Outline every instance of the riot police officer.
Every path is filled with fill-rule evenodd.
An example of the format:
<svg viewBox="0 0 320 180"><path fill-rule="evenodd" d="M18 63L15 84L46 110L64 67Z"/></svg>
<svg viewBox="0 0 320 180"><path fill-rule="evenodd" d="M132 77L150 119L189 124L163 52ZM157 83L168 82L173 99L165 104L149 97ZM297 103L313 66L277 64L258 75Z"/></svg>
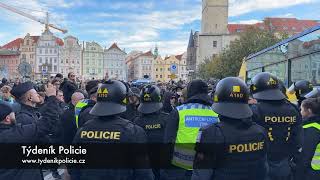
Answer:
<svg viewBox="0 0 320 180"><path fill-rule="evenodd" d="M307 94L313 90L313 86L309 81L305 80L301 80L294 83L289 87L288 92L293 94L294 92L298 100L298 107L300 107L303 100L306 99L305 96Z"/></svg>
<svg viewBox="0 0 320 180"><path fill-rule="evenodd" d="M141 103L138 108L138 110L141 114L139 117L134 120L135 123L144 129L146 133L148 138L148 142L153 142L159 143L163 142L163 137L164 131L166 124L166 118L167 120L169 114L160 111L163 106L161 99L160 89L157 86L153 85L146 85L142 90L140 95Z"/></svg>
<svg viewBox="0 0 320 180"><path fill-rule="evenodd" d="M142 90L140 95L141 103L138 108L138 111L142 114L134 120L136 124L144 129L147 135L149 143L162 143L163 141L164 131L166 126L166 122L169 114L161 111L163 106L161 98L161 91L157 86L153 85L146 85ZM150 147L149 152L151 163L156 163L155 161L159 158L161 150L154 148ZM155 175L155 179L159 179L160 175L158 168L153 170Z"/></svg>
<svg viewBox="0 0 320 180"><path fill-rule="evenodd" d="M147 139L144 130L140 127L125 119L120 118L119 115L126 110L126 101L128 91L122 82L114 80L109 80L100 85L97 92L97 102L89 113L97 117L90 120L79 129L74 139L74 143L97 143L101 144L120 143L146 143ZM119 169L101 170L88 170L83 169L71 172L71 177L78 177L80 180L83 179L153 179L152 171L150 170ZM106 138L102 137L90 136L83 135L90 131L94 131L98 133L116 133L116 136Z"/></svg>
<svg viewBox="0 0 320 180"><path fill-rule="evenodd" d="M171 149L172 158L171 159L171 164L173 169L167 169L161 171L161 179L190 179L192 175L193 164L194 154L195 156L194 148L199 131L201 127L209 124L218 123L218 115L211 109L212 101L208 93L208 87L207 83L201 80L197 79L190 82L187 87L187 101L182 105L177 107L170 113L165 132L164 138L164 142L175 145Z"/></svg>
<svg viewBox="0 0 320 180"><path fill-rule="evenodd" d="M302 120L298 110L294 105L285 100L285 95L279 90L279 80L273 75L267 72L263 72L256 75L252 80L252 84L250 87L254 98L259 102L251 107L254 113L254 120L266 129L268 136L268 140L270 147L268 150L268 162L270 171L268 177L273 180L284 179L289 179L295 169L295 164L302 145Z"/></svg>
<svg viewBox="0 0 320 180"><path fill-rule="evenodd" d="M264 128L256 124L252 119L253 114L248 104L249 96L249 90L245 83L240 79L235 77L229 77L221 80L217 85L214 97L214 104L212 105L212 109L219 114L220 123L209 125L200 129L201 135L196 142L199 142L196 147L197 152L194 164L193 180L220 179L226 180L233 179L245 179L256 180L265 179L267 172L266 158L267 146L267 138Z"/></svg>

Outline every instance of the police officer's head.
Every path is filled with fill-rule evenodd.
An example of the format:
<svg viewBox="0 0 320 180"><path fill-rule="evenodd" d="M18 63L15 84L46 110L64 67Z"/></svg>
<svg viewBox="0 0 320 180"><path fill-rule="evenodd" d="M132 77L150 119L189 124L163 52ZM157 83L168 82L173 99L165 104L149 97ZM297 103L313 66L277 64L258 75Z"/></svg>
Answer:
<svg viewBox="0 0 320 180"><path fill-rule="evenodd" d="M97 116L109 116L119 114L126 111L127 92L128 92L127 88L122 82L115 80L108 80L99 85L99 87L97 93L97 102L94 106L90 112L90 114Z"/></svg>
<svg viewBox="0 0 320 180"><path fill-rule="evenodd" d="M15 116L15 114L13 110L10 106L11 105L5 104L0 104L0 110L1 108L0 115L0 122L1 124L5 124L9 125L14 124L16 123Z"/></svg>
<svg viewBox="0 0 320 180"><path fill-rule="evenodd" d="M213 110L220 115L231 118L237 119L241 119L251 117L253 113L252 112L248 104L249 96L249 90L245 82L240 79L236 77L230 77L222 79L218 84L217 83L216 90L214 96L214 102L212 106Z"/></svg>
<svg viewBox="0 0 320 180"><path fill-rule="evenodd" d="M266 72L262 72L253 77L251 87L250 85L251 94L252 92L254 98L260 100L281 100L286 98L284 94L281 92L278 78L271 74L271 73Z"/></svg>
<svg viewBox="0 0 320 180"><path fill-rule="evenodd" d="M294 92L295 94L296 95L298 99L303 98L304 98L304 96L313 90L313 86L309 81L305 80L302 80L298 81L294 83L289 87L288 91L293 94Z"/></svg>
<svg viewBox="0 0 320 180"><path fill-rule="evenodd" d="M144 114L148 114L156 112L160 110L163 106L161 98L161 92L159 88L157 86L153 85L148 85L141 89L140 98L141 102L138 108L138 111Z"/></svg>

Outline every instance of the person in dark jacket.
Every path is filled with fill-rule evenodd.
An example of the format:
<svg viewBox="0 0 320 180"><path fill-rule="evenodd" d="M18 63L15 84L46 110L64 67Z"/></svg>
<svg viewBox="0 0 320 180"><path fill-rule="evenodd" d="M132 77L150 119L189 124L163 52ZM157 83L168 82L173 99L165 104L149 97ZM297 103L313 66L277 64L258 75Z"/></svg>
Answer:
<svg viewBox="0 0 320 180"><path fill-rule="evenodd" d="M25 82L13 87L11 91L11 93L21 105L21 109L16 118L17 119L17 123L22 123L20 124L25 125L35 123L35 121L39 120L39 119L41 115L36 107L38 103L42 102L41 101L40 96L34 88L33 84L30 82Z"/></svg>
<svg viewBox="0 0 320 180"><path fill-rule="evenodd" d="M238 78L234 77L228 77L218 82L214 96L214 102L212 109L219 114L220 123L218 123L209 125L200 129L201 133L200 137L196 140L199 142L195 148L197 152L194 164L194 168L192 180L208 180L212 179L235 180L264 180L267 174L267 165L266 161L267 145L267 136L264 128L253 122L252 117L252 112L248 104L249 94L249 90L244 82Z"/></svg>
<svg viewBox="0 0 320 180"><path fill-rule="evenodd" d="M303 119L304 137L304 141L302 149L302 161L298 163L298 169L297 177L294 178L297 180L303 179L312 180L316 180L320 179L320 122L320 98L309 98L311 99L306 99L302 101L301 108L301 112Z"/></svg>
<svg viewBox="0 0 320 180"><path fill-rule="evenodd" d="M166 121L168 118L168 113L161 112L163 105L161 101L161 91L157 86L153 85L146 85L142 90L140 95L141 103L138 108L138 110L141 114L140 116L134 119L134 123L135 123L139 126L145 130L148 139L148 143L163 143L164 132L166 125ZM156 165L158 160L161 155L161 149L156 149L151 147L149 150L149 156L152 164ZM156 180L160 179L160 173L159 169L153 169Z"/></svg>
<svg viewBox="0 0 320 180"><path fill-rule="evenodd" d="M62 143L64 144L68 144L72 143L73 138L77 131L77 129L75 121L75 105L80 101L84 99L84 95L82 93L78 92L77 92L73 94L71 98L71 102L68 106L68 107L62 115L60 119L62 127L63 138Z"/></svg>
<svg viewBox="0 0 320 180"><path fill-rule="evenodd" d="M130 87L128 98L129 103L128 103L126 108L127 108L125 112L120 115L120 117L121 117L128 120L132 121L139 116L139 113L137 109L140 103L140 98L139 100L140 93L140 89L136 87L132 87L131 89Z"/></svg>
<svg viewBox="0 0 320 180"><path fill-rule="evenodd" d="M100 85L97 94L97 102L90 112L95 118L90 120L79 129L74 139L74 143L102 144L119 143L125 144L126 143L147 143L147 138L143 129L129 121L119 117L119 114L125 111L126 107L124 102L127 97L128 88L121 82L117 81L109 80ZM101 169L97 170L87 169L72 169L70 172L72 179L84 180L85 179L114 179L147 180L153 179L152 171L149 169L135 169ZM85 133L94 131L100 133L111 133L109 132L117 133L117 136L111 137L96 137L86 136ZM147 154L143 153L137 153L136 157L132 157L134 160L139 161L147 159ZM111 152L105 154L106 158L102 153L100 156L107 159ZM123 158L128 155L123 154Z"/></svg>
<svg viewBox="0 0 320 180"><path fill-rule="evenodd" d="M6 85L8 85L8 80L6 78L2 78L1 85L0 83L0 88L1 88Z"/></svg>
<svg viewBox="0 0 320 180"><path fill-rule="evenodd" d="M174 93L167 91L165 93L164 91L163 100L163 106L162 111L166 113L171 113L171 112L174 108L171 104L171 99L174 94Z"/></svg>
<svg viewBox="0 0 320 180"><path fill-rule="evenodd" d="M70 103L72 94L78 89L77 85L76 84L76 77L74 73L72 72L71 71L68 75L68 80L62 82L60 86L60 87L64 94L65 103L69 104Z"/></svg>
<svg viewBox="0 0 320 180"><path fill-rule="evenodd" d="M268 143L270 146L267 153L269 169L268 178L274 180L285 180L291 178L295 170L295 165L299 158L299 155L301 150L303 137L302 120L301 116L297 107L288 102L284 94L280 91L278 78L268 72L263 72L257 74L252 80L252 84L250 87L254 98L259 102L251 107L254 114L253 118L256 123L264 127L268 135Z"/></svg>
<svg viewBox="0 0 320 180"><path fill-rule="evenodd" d="M15 121L15 115L10 107L4 104L0 104L0 143L37 143L37 140L51 132L52 127L54 127L58 120L58 110L57 101L55 97L55 87L49 85L46 91L48 98L48 102L45 107L45 110L43 115L39 120L34 123L26 125L18 124ZM0 180L23 180L27 179L38 180L42 180L42 174L41 170L37 169L0 169Z"/></svg>
<svg viewBox="0 0 320 180"><path fill-rule="evenodd" d="M195 145L198 131L202 126L218 122L218 115L211 109L212 101L208 93L208 87L207 83L201 80L193 80L188 84L187 89L187 99L185 103L181 106L176 107L170 114L168 118L164 136L164 143L172 144L175 146L170 148L169 153L172 154L172 159L170 163L174 169L169 169L161 170L161 175L160 179L166 180L177 179L190 179L192 175L192 166L194 154L189 154L184 152L190 152L189 149L185 151L185 148L180 148L180 145L187 144L193 146ZM182 150L179 152L177 151Z"/></svg>

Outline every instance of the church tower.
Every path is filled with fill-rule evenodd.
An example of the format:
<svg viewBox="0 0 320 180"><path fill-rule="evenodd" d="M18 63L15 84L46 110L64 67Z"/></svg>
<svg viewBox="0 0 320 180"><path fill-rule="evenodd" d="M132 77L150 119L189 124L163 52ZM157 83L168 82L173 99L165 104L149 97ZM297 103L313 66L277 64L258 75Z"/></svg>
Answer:
<svg viewBox="0 0 320 180"><path fill-rule="evenodd" d="M228 32L227 26L228 24L228 0L202 0L202 17L201 30L201 34L227 34Z"/></svg>

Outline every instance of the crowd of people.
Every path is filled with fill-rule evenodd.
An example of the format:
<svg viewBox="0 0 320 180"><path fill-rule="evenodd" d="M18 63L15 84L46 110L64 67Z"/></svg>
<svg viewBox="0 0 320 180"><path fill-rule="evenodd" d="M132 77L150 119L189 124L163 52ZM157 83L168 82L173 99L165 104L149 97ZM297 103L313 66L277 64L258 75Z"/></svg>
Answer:
<svg viewBox="0 0 320 180"><path fill-rule="evenodd" d="M81 84L77 83L75 74L71 72L66 79L60 73L42 85L30 82L16 82L11 84L4 78L1 83L0 106L0 143L41 143L58 144L135 143L143 143L148 144L157 143L170 144L170 167L165 168L135 169L110 169L106 170L78 169L66 169L63 178L57 171L58 166L50 170L54 178L78 180L89 179L130 179L183 180L187 179L198 180L208 179L227 180L298 180L303 178L312 180L320 179L320 92L310 82L303 80L294 83L287 89L278 78L267 72L258 73L248 84L236 77L228 77L219 81L209 82L199 79L186 83L181 82L159 83L147 84L137 87L128 82L113 80L91 80ZM17 180L26 179L43 179L42 171L37 169L0 169L0 179L13 179ZM103 132L114 132L112 138L101 138L86 136L90 131ZM150 164L159 159L159 151L147 153ZM295 94L298 103L291 103L287 98L287 93Z"/></svg>

